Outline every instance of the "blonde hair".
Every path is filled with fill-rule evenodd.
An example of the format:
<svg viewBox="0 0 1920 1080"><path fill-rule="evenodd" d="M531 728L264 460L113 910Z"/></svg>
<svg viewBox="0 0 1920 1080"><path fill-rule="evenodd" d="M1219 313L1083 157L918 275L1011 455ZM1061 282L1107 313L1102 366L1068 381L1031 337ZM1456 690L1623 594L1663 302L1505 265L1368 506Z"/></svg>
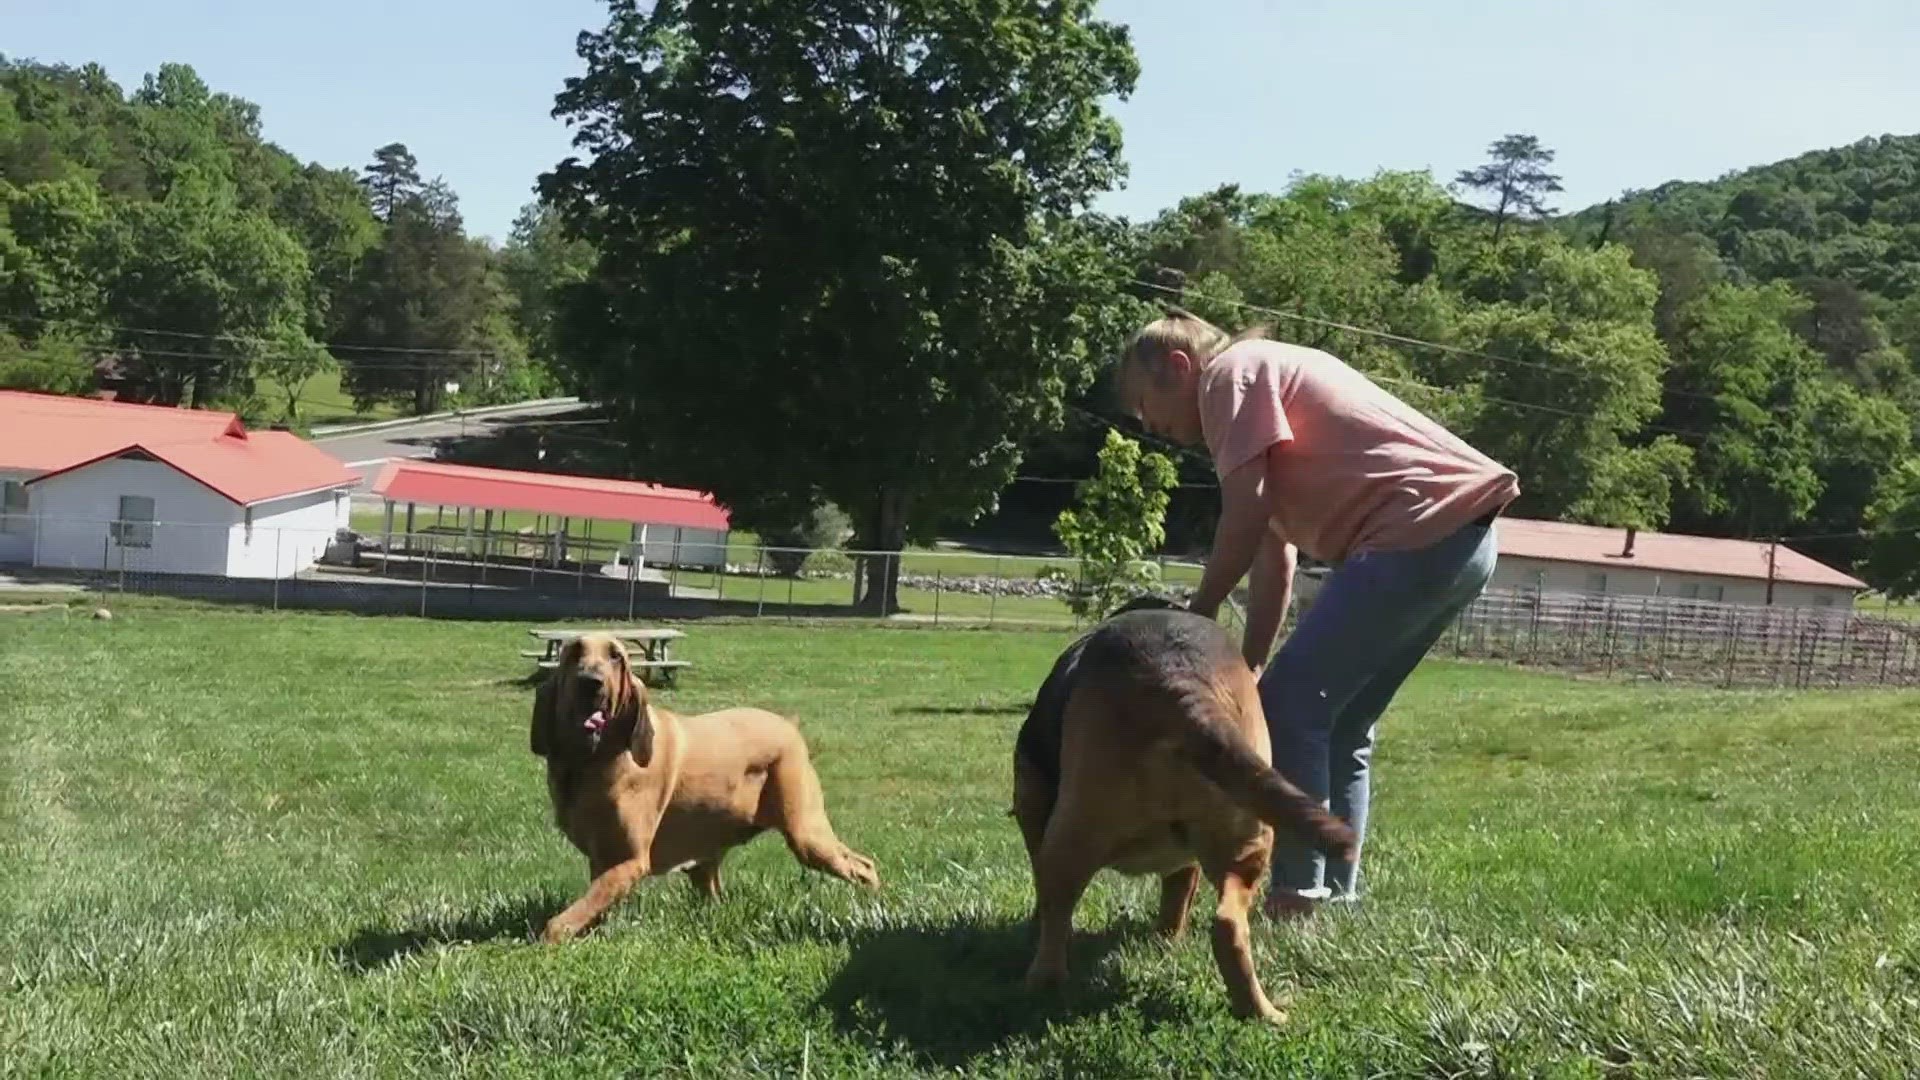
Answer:
<svg viewBox="0 0 1920 1080"><path fill-rule="evenodd" d="M1262 326L1254 326L1233 335L1194 314L1178 308L1171 308L1166 315L1150 323L1135 334L1123 350L1117 368L1121 375L1137 367L1145 369L1156 368L1175 351L1187 353L1201 367L1232 345L1245 340L1265 337L1266 329Z"/></svg>

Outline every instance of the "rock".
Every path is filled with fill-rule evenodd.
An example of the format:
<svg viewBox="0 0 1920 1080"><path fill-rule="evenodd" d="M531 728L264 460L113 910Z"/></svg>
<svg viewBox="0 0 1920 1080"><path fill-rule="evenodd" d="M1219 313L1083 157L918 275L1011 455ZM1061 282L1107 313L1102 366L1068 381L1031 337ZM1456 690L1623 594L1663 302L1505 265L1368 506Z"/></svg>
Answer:
<svg viewBox="0 0 1920 1080"><path fill-rule="evenodd" d="M93 619L101 621L109 621L113 618L113 614L109 609L103 608L97 608L92 615Z"/></svg>

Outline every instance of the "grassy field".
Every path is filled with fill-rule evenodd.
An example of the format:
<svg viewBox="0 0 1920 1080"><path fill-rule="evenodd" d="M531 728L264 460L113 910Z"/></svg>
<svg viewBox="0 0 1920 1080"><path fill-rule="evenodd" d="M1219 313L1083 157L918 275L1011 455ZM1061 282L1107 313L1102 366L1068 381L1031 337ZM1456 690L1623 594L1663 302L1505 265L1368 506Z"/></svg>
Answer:
<svg viewBox="0 0 1920 1080"><path fill-rule="evenodd" d="M683 653L697 665L664 703L684 711L749 700L792 712L811 735L840 834L879 861L887 889L871 897L798 869L778 841L763 838L729 862L727 900L703 906L681 880L651 881L599 933L560 949L531 944L528 932L581 889L584 868L548 822L538 763L527 752L524 626L233 612L133 600L109 623L44 614L0 616L0 905L0 1076L658 1075L1325 1076L1902 1076L1920 1059L1920 696L1742 694L1576 682L1494 668L1432 663L1417 673L1382 736L1368 903L1297 931L1258 926L1255 945L1269 992L1291 994L1292 1024L1281 1030L1232 1022L1202 934L1168 949L1147 935L1153 885L1103 876L1083 906L1070 989L1040 998L1021 989L1031 884L1007 806L1012 733L1064 635L780 625L691 624Z"/></svg>
<svg viewBox="0 0 1920 1080"><path fill-rule="evenodd" d="M341 372L337 368L319 373L301 387L298 406L299 419L306 424L323 424L390 419L400 415L398 408L388 403L375 404L365 411L359 410L352 398L341 386ZM258 389L260 394L273 408L277 417L285 410L286 390L272 379L263 379Z"/></svg>

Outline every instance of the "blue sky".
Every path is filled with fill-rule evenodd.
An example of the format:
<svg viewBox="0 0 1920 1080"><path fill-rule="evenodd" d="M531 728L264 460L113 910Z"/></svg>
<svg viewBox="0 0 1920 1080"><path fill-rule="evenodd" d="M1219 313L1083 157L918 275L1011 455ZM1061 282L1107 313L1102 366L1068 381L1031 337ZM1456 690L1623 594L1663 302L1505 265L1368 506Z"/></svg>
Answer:
<svg viewBox="0 0 1920 1080"><path fill-rule="evenodd" d="M1920 131L1920 5L1910 0L1610 0L1602 4L1554 0L1104 0L1103 15L1132 25L1144 72L1134 97L1116 108L1125 128L1132 180L1101 207L1139 218L1222 181L1276 190L1297 170L1364 176L1378 168L1431 168L1444 179L1478 161L1486 144L1506 132L1531 131L1557 150L1569 208L1675 177L1696 179L1869 135ZM548 111L563 78L576 71L575 33L602 21L602 4L585 0L337 0L331 4L205 0L156 4L86 0L0 0L0 52L69 64L98 60L127 88L164 61L191 62L211 85L261 104L267 136L302 158L355 167L386 141L407 142L429 175L442 174L459 192L471 230L501 238L537 174L570 152L568 132Z"/></svg>

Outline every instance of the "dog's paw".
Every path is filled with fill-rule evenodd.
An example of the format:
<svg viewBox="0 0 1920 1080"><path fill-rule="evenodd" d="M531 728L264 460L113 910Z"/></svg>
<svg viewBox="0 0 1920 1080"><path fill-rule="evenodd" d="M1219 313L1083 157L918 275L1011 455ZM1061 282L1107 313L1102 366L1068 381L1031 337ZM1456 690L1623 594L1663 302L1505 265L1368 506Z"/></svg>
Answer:
<svg viewBox="0 0 1920 1080"><path fill-rule="evenodd" d="M1028 971L1025 978L1025 987L1032 992L1043 992L1057 989L1066 982L1067 972L1063 966L1044 966L1036 962Z"/></svg>
<svg viewBox="0 0 1920 1080"><path fill-rule="evenodd" d="M1276 1027L1286 1026L1289 1021L1289 1013L1269 1003L1261 1002L1260 1007L1246 1010L1235 1010L1237 1019L1258 1021Z"/></svg>
<svg viewBox="0 0 1920 1080"><path fill-rule="evenodd" d="M880 889L880 882L876 865L873 860L850 849L843 849L840 859L839 873L841 877L853 883L872 889Z"/></svg>

